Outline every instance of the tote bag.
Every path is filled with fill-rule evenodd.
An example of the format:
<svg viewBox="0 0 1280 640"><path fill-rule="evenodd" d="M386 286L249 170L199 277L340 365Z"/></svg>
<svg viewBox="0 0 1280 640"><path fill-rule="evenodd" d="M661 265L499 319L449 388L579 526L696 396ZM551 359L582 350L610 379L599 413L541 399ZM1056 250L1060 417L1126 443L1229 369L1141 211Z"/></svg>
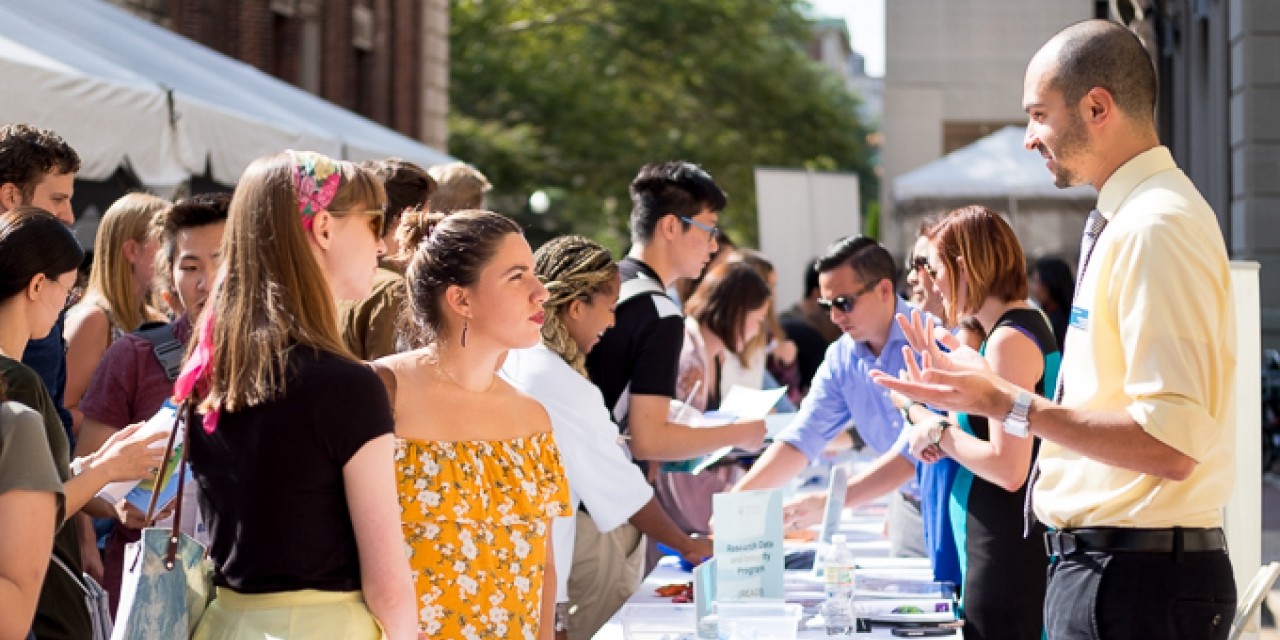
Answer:
<svg viewBox="0 0 1280 640"><path fill-rule="evenodd" d="M211 562L206 558L205 548L179 529L185 485L187 456L184 442L178 476L177 502L171 527L162 528L150 527L143 529L140 540L126 546L120 603L110 640L148 640L158 638L189 638L211 600L213 595ZM158 470L154 485L155 489L146 514L146 522L153 522L163 476L167 472L177 433L191 423L194 407L189 400L182 404L171 432L164 464Z"/></svg>

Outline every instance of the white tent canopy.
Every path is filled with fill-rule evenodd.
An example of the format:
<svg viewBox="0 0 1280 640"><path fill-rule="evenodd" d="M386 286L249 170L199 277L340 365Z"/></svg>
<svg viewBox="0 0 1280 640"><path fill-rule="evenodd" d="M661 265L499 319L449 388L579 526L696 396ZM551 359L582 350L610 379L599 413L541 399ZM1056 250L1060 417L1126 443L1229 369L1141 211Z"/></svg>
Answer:
<svg viewBox="0 0 1280 640"><path fill-rule="evenodd" d="M983 199L1000 198L1074 200L1095 198L1096 194L1092 187L1085 186L1060 189L1054 186L1052 177L1039 154L1025 149L1023 145L1023 129L1010 125L942 158L901 175L893 181L893 199L899 203L917 199Z"/></svg>
<svg viewBox="0 0 1280 640"><path fill-rule="evenodd" d="M98 0L6 0L0 7L0 121L31 123L57 131L82 155L81 177L102 181L124 163L147 185L173 185L207 172L217 182L233 184L252 159L288 148L316 150L336 158L356 160L395 156L426 166L452 161L450 156L262 72Z"/></svg>

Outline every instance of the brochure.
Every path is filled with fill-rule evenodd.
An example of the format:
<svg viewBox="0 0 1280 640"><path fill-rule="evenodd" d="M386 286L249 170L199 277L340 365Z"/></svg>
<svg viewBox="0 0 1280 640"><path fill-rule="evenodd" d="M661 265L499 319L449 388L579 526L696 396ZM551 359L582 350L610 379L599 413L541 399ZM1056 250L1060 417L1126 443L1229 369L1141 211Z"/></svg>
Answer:
<svg viewBox="0 0 1280 640"><path fill-rule="evenodd" d="M153 488L154 479L148 479L143 481L125 481L109 483L98 492L97 496L114 506L121 500L127 498L138 507L137 499L143 494L135 494L135 490L144 491L148 502ZM178 408L167 399L158 412L139 429L138 433L144 436L159 433L168 434L174 426ZM181 458L185 430L180 428L175 441L174 452L162 476L167 479L175 477L178 464ZM151 446L163 450L167 445L167 440L162 439ZM176 491L176 483L171 483L166 480L162 486L162 492L174 484L172 491ZM139 508L145 512L148 503L144 501ZM164 506L164 492L158 505Z"/></svg>

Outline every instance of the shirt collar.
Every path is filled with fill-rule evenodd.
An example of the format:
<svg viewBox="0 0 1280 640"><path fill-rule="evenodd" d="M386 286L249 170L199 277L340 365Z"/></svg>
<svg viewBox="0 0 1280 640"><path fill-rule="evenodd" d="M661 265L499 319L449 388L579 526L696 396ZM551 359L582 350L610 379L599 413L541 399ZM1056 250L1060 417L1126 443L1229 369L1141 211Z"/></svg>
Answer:
<svg viewBox="0 0 1280 640"><path fill-rule="evenodd" d="M1163 146L1156 146L1135 156L1123 164L1109 177L1100 190L1097 202L1097 208L1109 222L1114 219L1114 215L1137 187L1153 175L1177 167L1168 148Z"/></svg>
<svg viewBox="0 0 1280 640"><path fill-rule="evenodd" d="M628 256L623 259L623 260L634 264L637 268L637 275L642 275L662 285L662 282L656 271L649 265L640 259Z"/></svg>
<svg viewBox="0 0 1280 640"><path fill-rule="evenodd" d="M909 318L913 307L902 299L898 297L894 311L895 317L890 319L890 326L886 341L879 358L883 359L889 354L891 349L895 352L900 352L902 346L908 344L906 337L896 320L896 315L901 314ZM861 359L877 359L863 341L854 341L853 349L855 356ZM938 326L942 326L939 322Z"/></svg>

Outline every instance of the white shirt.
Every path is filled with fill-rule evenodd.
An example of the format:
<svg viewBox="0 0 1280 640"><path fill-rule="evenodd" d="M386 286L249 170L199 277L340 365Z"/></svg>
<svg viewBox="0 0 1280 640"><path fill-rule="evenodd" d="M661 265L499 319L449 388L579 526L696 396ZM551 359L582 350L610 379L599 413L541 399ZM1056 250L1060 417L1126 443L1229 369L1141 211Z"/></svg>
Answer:
<svg viewBox="0 0 1280 640"><path fill-rule="evenodd" d="M569 484L571 509L575 510L580 501L585 505L598 529L607 532L625 523L653 498L653 490L638 467L631 462L618 440L619 432L606 407L603 396L597 387L567 364L560 356L540 344L532 348L510 351L499 373L514 386L537 399L546 409L552 421L553 433ZM568 580L572 563L575 533L575 518L572 512L569 516L555 519L552 532L557 580L557 602L566 602L568 598Z"/></svg>

